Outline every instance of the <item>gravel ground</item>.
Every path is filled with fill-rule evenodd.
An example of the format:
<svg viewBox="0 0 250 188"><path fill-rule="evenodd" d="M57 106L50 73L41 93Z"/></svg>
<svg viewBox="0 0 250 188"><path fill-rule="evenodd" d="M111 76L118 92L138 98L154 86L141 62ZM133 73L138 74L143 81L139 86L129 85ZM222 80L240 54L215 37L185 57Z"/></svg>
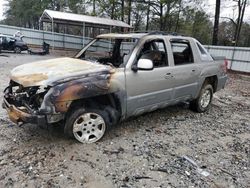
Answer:
<svg viewBox="0 0 250 188"><path fill-rule="evenodd" d="M211 108L208 112L201 114L190 111L187 104L181 104L147 114L127 121L115 127L98 143L86 145L64 137L62 127L51 127L47 130L42 130L36 125L26 124L19 128L9 121L4 110L0 108L0 187L81 187L98 188L121 187L201 187L249 187L250 183L250 82L240 79L236 74L231 74L225 89L215 94ZM32 56L25 54L20 55L6 54L11 57L0 57L0 100L2 100L2 91L7 86L9 71L15 66L32 61L56 57L59 54L46 56Z"/></svg>

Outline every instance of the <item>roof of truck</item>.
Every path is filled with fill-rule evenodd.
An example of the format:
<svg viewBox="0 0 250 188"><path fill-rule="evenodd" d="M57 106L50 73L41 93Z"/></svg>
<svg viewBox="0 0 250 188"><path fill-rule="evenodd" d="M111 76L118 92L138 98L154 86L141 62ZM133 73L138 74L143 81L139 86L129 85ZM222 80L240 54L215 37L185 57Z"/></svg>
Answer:
<svg viewBox="0 0 250 188"><path fill-rule="evenodd" d="M160 36L158 35L162 36L166 36L170 38L187 39L191 39L191 37L181 36L183 35L178 35L175 33L156 32L145 32L141 33L121 33L123 34L117 33L111 33L98 35L96 38L113 38L128 39L133 38L137 39L141 38L145 36Z"/></svg>

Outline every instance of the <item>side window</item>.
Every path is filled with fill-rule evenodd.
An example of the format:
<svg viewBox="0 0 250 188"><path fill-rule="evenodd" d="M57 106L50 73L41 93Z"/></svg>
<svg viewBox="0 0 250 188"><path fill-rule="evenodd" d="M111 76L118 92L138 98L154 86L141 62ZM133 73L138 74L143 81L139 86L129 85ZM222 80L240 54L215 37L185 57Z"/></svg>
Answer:
<svg viewBox="0 0 250 188"><path fill-rule="evenodd" d="M6 37L2 37L2 43L7 43Z"/></svg>
<svg viewBox="0 0 250 188"><path fill-rule="evenodd" d="M189 64L194 62L193 57L193 55L191 47L188 41L184 40L176 40L170 41L171 43L172 50L173 54L174 60L175 65L182 65Z"/></svg>
<svg viewBox="0 0 250 188"><path fill-rule="evenodd" d="M200 43L196 42L196 44L200 53L201 59L203 61L212 61L213 60L211 56L206 50Z"/></svg>
<svg viewBox="0 0 250 188"><path fill-rule="evenodd" d="M6 36L6 41L9 43L11 40L11 38L7 37Z"/></svg>
<svg viewBox="0 0 250 188"><path fill-rule="evenodd" d="M167 56L166 47L164 41L160 39L156 40L154 40L145 42L141 50L139 55L139 59L149 59L153 61L154 67L154 68L168 66Z"/></svg>
<svg viewBox="0 0 250 188"><path fill-rule="evenodd" d="M204 48L198 43L196 43L201 54L202 55L207 55L207 54Z"/></svg>
<svg viewBox="0 0 250 188"><path fill-rule="evenodd" d="M165 45L163 41L155 41L155 43L154 41L155 45L159 51L164 52L165 54L166 50Z"/></svg>

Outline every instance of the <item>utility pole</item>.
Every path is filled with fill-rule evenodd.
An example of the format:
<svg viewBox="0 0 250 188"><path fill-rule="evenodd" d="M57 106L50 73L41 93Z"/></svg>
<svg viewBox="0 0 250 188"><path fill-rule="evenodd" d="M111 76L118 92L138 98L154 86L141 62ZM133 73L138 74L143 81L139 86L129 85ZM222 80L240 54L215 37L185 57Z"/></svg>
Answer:
<svg viewBox="0 0 250 188"><path fill-rule="evenodd" d="M239 0L238 4L239 12L237 23L237 25L235 35L235 46L238 46L239 38L240 34L243 21L243 18L245 13L245 9L247 4L247 0L243 0L242 2Z"/></svg>
<svg viewBox="0 0 250 188"><path fill-rule="evenodd" d="M92 13L95 17L96 15L96 0L93 0L93 13Z"/></svg>
<svg viewBox="0 0 250 188"><path fill-rule="evenodd" d="M148 2L147 10L146 21L146 31L148 31L149 27L149 21L150 7L150 2L151 4L150 0Z"/></svg>
<svg viewBox="0 0 250 188"><path fill-rule="evenodd" d="M215 15L214 23L213 34L212 44L214 45L218 45L218 37L219 25L220 9L220 2L221 4L220 0L216 0Z"/></svg>

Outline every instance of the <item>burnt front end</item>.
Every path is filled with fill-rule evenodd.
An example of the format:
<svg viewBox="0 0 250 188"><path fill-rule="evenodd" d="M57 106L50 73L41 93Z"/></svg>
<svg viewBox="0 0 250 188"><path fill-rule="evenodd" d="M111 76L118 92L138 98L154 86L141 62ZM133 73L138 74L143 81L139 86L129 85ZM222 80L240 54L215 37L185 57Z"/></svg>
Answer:
<svg viewBox="0 0 250 188"><path fill-rule="evenodd" d="M45 88L41 86L24 87L24 86L13 81L10 81L10 83L8 87L4 90L4 97L2 105L3 108L6 109L8 114L11 121L19 125L23 124L24 123L32 123L37 124L42 126L47 124L48 122L48 114L45 112L48 112L48 109L45 109L41 108L44 101L44 96L48 93L49 89L49 87Z"/></svg>
<svg viewBox="0 0 250 188"><path fill-rule="evenodd" d="M110 81L115 71L112 67L73 58L59 58L55 59L47 60L34 63L29 63L16 67L11 71L10 78L11 80L8 87L4 91L4 95L3 106L7 111L11 120L16 124L31 123L42 125L56 123L65 120L66 115L70 108L72 103L77 103L87 98L103 95L113 92L115 87L111 87Z"/></svg>
<svg viewBox="0 0 250 188"><path fill-rule="evenodd" d="M59 82L55 82L48 86L39 85L31 86L23 85L11 80L9 86L4 90L4 94L3 107L7 110L10 120L17 124L32 123L42 125L50 124L58 122L65 119L65 116L68 111L70 107L72 102L84 99L107 94L111 92L110 87L110 72L106 71L103 71L95 74L79 77L75 77L68 80L64 80Z"/></svg>

